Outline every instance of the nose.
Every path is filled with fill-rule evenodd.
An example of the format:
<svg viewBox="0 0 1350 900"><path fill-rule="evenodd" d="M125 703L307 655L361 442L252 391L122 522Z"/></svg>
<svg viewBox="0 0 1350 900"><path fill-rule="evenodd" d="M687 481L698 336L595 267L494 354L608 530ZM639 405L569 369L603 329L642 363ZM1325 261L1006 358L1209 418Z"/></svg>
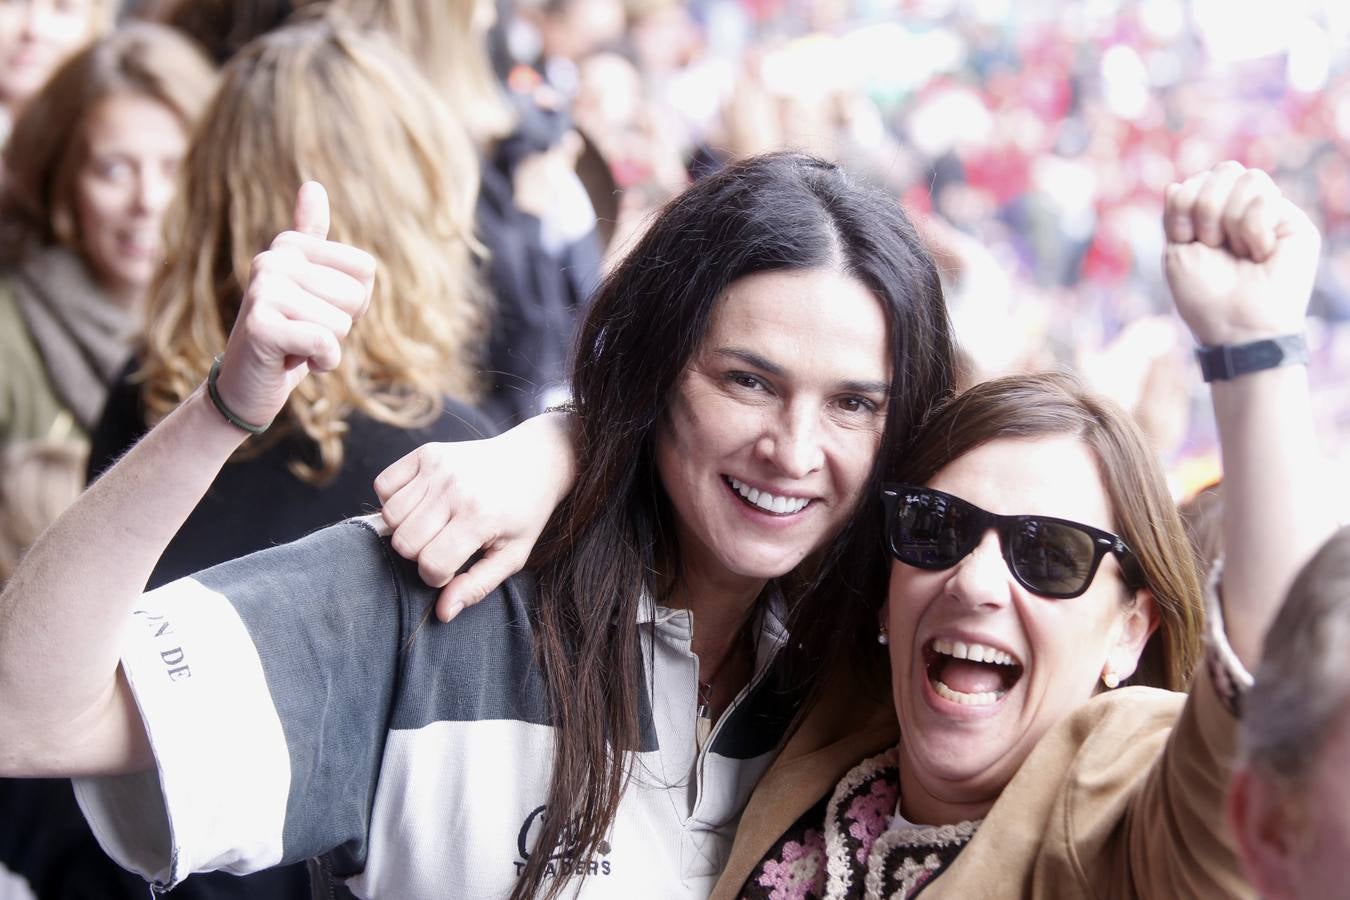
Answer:
<svg viewBox="0 0 1350 900"><path fill-rule="evenodd" d="M978 545L952 568L946 586L946 593L954 599L972 609L995 610L1007 604L1010 597L1011 577L1003 558L997 533L990 528L982 537Z"/></svg>
<svg viewBox="0 0 1350 900"><path fill-rule="evenodd" d="M788 406L780 410L779 416L762 435L758 443L759 453L787 477L802 478L824 465L824 448L816 415L804 406L800 408Z"/></svg>
<svg viewBox="0 0 1350 900"><path fill-rule="evenodd" d="M145 166L138 171L135 200L139 210L152 215L161 214L167 207L172 199L176 183L176 177L157 166Z"/></svg>
<svg viewBox="0 0 1350 900"><path fill-rule="evenodd" d="M36 9L34 3L30 0L24 1L19 2L20 9L20 35L24 38L31 41L37 36L40 30L39 25L40 14Z"/></svg>
<svg viewBox="0 0 1350 900"><path fill-rule="evenodd" d="M22 0L23 12L23 36L30 40L35 40L41 37L50 39L55 31L55 16L49 0Z"/></svg>

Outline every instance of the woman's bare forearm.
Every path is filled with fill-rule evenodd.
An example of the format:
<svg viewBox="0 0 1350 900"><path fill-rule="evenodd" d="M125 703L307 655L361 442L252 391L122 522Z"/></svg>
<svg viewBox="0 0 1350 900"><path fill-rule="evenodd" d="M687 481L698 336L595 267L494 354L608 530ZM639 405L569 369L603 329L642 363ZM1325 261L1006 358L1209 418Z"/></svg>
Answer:
<svg viewBox="0 0 1350 900"><path fill-rule="evenodd" d="M1244 665L1255 666L1265 634L1295 573L1333 529L1334 521L1316 448L1306 370L1300 365L1283 365L1244 373L1215 371L1211 389L1220 436L1224 478L1224 567L1221 587L1228 639ZM1180 313L1208 355L1249 353L1260 342L1301 333L1317 267L1320 238L1308 217L1287 200L1267 174L1229 161L1167 189L1164 228L1169 242L1164 255L1165 272Z"/></svg>
<svg viewBox="0 0 1350 900"><path fill-rule="evenodd" d="M163 550L202 497L225 462L246 435L225 421L199 389L81 496L29 551L0 597L0 718L7 723L0 738L0 769L5 774L39 775L136 769L148 763L143 736L124 682L117 675L120 652L133 608Z"/></svg>
<svg viewBox="0 0 1350 900"><path fill-rule="evenodd" d="M269 423L282 409L291 391L312 370L331 370L340 363L341 343L370 300L376 261L362 250L327 241L329 214L326 195L318 184L306 184L297 195L294 231L282 233L256 260L219 369L215 401L200 387L85 493L31 549L0 599L0 775L67 775L135 770L149 764L147 740L127 684L118 674L118 664L135 602L159 557L247 432L238 423Z"/></svg>
<svg viewBox="0 0 1350 900"><path fill-rule="evenodd" d="M1316 446L1307 370L1301 366L1286 366L1211 385L1220 438L1224 483L1224 565L1222 593L1228 639L1243 663L1252 669L1259 658L1265 634L1298 570L1337 527L1323 461Z"/></svg>

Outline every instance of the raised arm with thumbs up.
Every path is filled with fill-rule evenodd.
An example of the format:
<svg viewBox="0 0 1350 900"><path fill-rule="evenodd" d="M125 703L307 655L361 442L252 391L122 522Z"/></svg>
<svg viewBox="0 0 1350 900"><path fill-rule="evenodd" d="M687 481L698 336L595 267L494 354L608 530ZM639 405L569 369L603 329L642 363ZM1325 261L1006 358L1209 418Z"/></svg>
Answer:
<svg viewBox="0 0 1350 900"><path fill-rule="evenodd" d="M221 399L236 415L248 422L268 422L280 411L291 391L311 370L326 371L336 368L341 358L341 343L370 300L375 270L374 258L359 249L328 241L329 213L326 191L317 183L310 182L301 187L297 199L294 228L275 237L269 249L254 258L250 280L221 365L218 385Z"/></svg>
<svg viewBox="0 0 1350 900"><path fill-rule="evenodd" d="M139 771L152 765L148 742L128 686L117 670L123 635L132 620L131 613L156 560L248 432L231 423L224 410L245 423L269 423L311 369L330 370L340 363L342 342L369 302L377 265L365 251L327 240L329 217L327 196L320 184L308 183L298 193L293 230L282 233L255 259L241 309L219 368L214 402L202 385L84 494L33 547L0 597L0 736L0 775L69 775Z"/></svg>

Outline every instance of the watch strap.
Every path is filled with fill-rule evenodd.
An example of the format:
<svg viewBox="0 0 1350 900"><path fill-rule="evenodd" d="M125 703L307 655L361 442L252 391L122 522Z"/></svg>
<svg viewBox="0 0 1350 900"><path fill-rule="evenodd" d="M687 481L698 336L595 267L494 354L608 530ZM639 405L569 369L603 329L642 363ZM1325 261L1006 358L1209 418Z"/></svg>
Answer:
<svg viewBox="0 0 1350 900"><path fill-rule="evenodd" d="M1246 343L1199 347L1196 351L1203 379L1207 382L1218 380L1229 380L1250 373L1286 365L1304 364L1308 361L1309 353L1305 335L1298 333L1254 341Z"/></svg>

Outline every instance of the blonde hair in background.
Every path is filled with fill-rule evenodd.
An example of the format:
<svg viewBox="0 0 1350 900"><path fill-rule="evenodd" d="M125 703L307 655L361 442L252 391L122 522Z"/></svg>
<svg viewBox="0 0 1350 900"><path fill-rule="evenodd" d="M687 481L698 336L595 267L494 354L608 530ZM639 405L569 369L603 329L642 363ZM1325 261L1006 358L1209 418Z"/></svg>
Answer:
<svg viewBox="0 0 1350 900"><path fill-rule="evenodd" d="M487 147L511 133L516 123L516 118L490 62L485 35L474 27L475 7L493 0L333 0L332 5L343 10L361 25L383 30L419 64L428 78L467 127L480 147Z"/></svg>
<svg viewBox="0 0 1350 900"><path fill-rule="evenodd" d="M185 162L184 190L166 216L167 264L150 291L141 377L144 404L151 423L163 417L202 382L236 319L253 257L290 225L298 185L316 179L327 187L333 213L329 238L364 248L380 262L371 305L346 341L339 368L308 377L288 400L274 433L298 428L315 447L318 461L293 459L292 471L311 483L324 483L341 469L346 418L353 409L396 427L414 428L436 419L447 396L470 400L477 395L477 367L489 298L476 277L473 225L478 181L477 157L470 140L413 65L384 39L363 33L329 13L267 34L241 51L225 69L221 90L205 116Z"/></svg>
<svg viewBox="0 0 1350 900"><path fill-rule="evenodd" d="M216 85L216 70L194 43L172 29L151 23L134 23L111 32L70 57L29 101L15 123L4 153L5 182L0 198L0 258L11 264L36 247L59 243L78 249L79 235L75 233L74 196L76 177L87 156L86 127L93 109L111 96L124 94L149 98L171 110L189 134L211 98Z"/></svg>
<svg viewBox="0 0 1350 900"><path fill-rule="evenodd" d="M86 442L73 440L33 440L13 443L4 448L0 461L0 587L8 581L23 554L46 528L77 498L83 488L88 449Z"/></svg>

